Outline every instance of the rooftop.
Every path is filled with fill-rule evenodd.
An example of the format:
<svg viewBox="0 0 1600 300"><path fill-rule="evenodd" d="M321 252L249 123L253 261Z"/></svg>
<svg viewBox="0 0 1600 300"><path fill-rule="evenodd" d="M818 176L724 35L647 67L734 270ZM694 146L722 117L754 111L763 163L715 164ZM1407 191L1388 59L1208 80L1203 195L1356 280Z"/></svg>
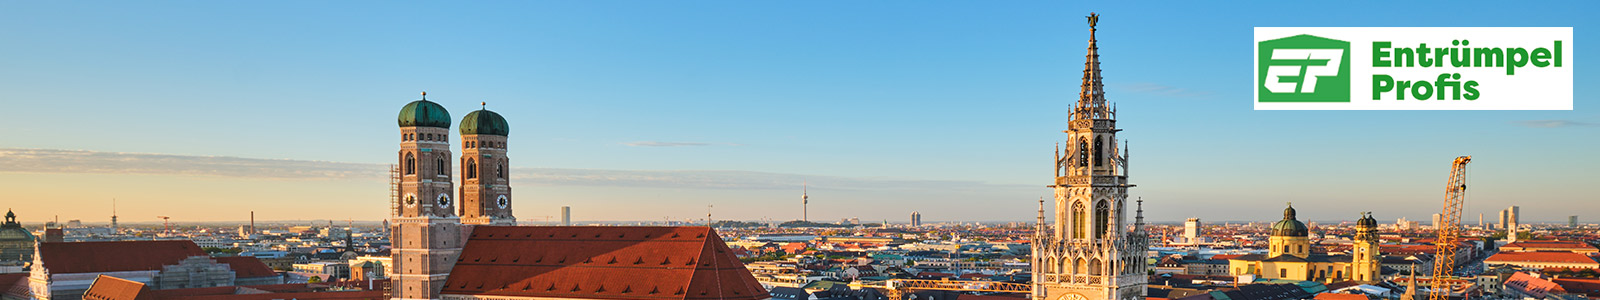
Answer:
<svg viewBox="0 0 1600 300"><path fill-rule="evenodd" d="M40 243L38 247L39 260L44 268L54 274L112 272L122 271L161 270L163 266L175 264L186 258L196 256L209 256L198 246L190 240L163 240L156 241L69 242Z"/></svg>
<svg viewBox="0 0 1600 300"><path fill-rule="evenodd" d="M768 294L713 230L705 227L638 227L478 226L473 230L441 294L598 299L627 299L648 298L671 299L765 299Z"/></svg>
<svg viewBox="0 0 1600 300"><path fill-rule="evenodd" d="M1593 264L1600 265L1594 259L1582 254L1570 252L1502 252L1492 256L1485 260L1486 263L1494 263L1498 262L1502 263L1517 262L1542 263L1563 263L1586 264Z"/></svg>

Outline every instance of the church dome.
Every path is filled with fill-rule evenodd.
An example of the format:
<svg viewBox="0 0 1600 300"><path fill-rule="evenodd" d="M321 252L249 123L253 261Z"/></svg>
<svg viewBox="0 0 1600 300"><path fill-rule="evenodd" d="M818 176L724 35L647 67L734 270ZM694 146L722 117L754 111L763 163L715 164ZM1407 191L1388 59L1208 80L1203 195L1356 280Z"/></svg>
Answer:
<svg viewBox="0 0 1600 300"><path fill-rule="evenodd" d="M36 239L33 234L21 226L21 224L15 221L15 214L9 210L5 216L5 222L0 225L0 241L23 241L32 242Z"/></svg>
<svg viewBox="0 0 1600 300"><path fill-rule="evenodd" d="M398 126L405 127L417 126L426 127L450 128L451 118L447 110L438 104L424 99L412 102L404 106L400 112L398 118Z"/></svg>
<svg viewBox="0 0 1600 300"><path fill-rule="evenodd" d="M500 114L484 109L471 112L462 119L459 130L462 135L479 134L507 136L509 133L509 127L507 121Z"/></svg>
<svg viewBox="0 0 1600 300"><path fill-rule="evenodd" d="M1377 222L1374 218L1373 219L1369 213L1362 218L1357 221L1357 227L1362 227L1377 228Z"/></svg>
<svg viewBox="0 0 1600 300"><path fill-rule="evenodd" d="M1284 210L1284 219L1277 222L1272 225L1271 236L1277 236L1305 237L1309 235L1309 231L1306 225L1296 219L1296 212L1292 205Z"/></svg>

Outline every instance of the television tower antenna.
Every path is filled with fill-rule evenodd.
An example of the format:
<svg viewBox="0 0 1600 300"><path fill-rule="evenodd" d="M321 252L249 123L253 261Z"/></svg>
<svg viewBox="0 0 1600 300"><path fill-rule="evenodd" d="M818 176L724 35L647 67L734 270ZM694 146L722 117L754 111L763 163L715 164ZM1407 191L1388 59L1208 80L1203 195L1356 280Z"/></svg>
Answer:
<svg viewBox="0 0 1600 300"><path fill-rule="evenodd" d="M802 222L808 222L808 205L809 201L808 192L808 182L803 181L803 192L802 196L803 212Z"/></svg>

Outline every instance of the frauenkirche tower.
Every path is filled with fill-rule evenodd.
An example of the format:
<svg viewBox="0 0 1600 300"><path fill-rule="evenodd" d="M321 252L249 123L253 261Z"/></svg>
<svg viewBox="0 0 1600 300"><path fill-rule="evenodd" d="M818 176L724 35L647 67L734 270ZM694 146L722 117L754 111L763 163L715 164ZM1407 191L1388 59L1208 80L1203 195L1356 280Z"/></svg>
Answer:
<svg viewBox="0 0 1600 300"><path fill-rule="evenodd" d="M485 108L470 113L462 119L460 126L463 153L460 159L463 184L460 188L462 219L463 224L480 225L515 226L516 221L511 209L511 190L508 179L509 173L507 152L508 124L502 116Z"/></svg>
<svg viewBox="0 0 1600 300"><path fill-rule="evenodd" d="M412 102L403 107L398 118L401 136L399 156L399 189L400 203L394 206L391 229L392 254L391 291L395 299L437 299L451 269L460 253L463 242L461 222L456 213L451 166L452 158L448 136L451 119L447 111L439 104L426 100L423 92L424 99Z"/></svg>
<svg viewBox="0 0 1600 300"><path fill-rule="evenodd" d="M1148 236L1143 227L1142 207L1132 225L1128 223L1126 210L1127 190L1132 187L1127 178L1128 164L1125 146L1120 152L1117 148L1115 110L1106 101L1100 72L1095 35L1098 14L1091 14L1088 18L1091 32L1079 100L1069 115L1067 148L1056 153L1056 177L1053 186L1055 194L1054 230L1045 229L1042 224L1033 244L1033 299L1142 300L1146 291L1147 271L1145 256L1149 246Z"/></svg>

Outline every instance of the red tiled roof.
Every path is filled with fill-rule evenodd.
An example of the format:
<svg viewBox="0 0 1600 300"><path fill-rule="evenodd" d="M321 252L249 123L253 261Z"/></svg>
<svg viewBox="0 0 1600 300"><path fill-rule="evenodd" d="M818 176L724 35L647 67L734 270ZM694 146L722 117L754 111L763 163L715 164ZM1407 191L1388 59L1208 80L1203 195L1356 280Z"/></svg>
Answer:
<svg viewBox="0 0 1600 300"><path fill-rule="evenodd" d="M1485 260L1486 263L1526 262L1539 263L1576 263L1596 265L1600 265L1594 260L1583 254L1568 252L1502 252L1494 255Z"/></svg>
<svg viewBox="0 0 1600 300"><path fill-rule="evenodd" d="M0 274L0 295L9 296L17 298L32 299L31 292L28 287L27 278L31 275L28 273L11 273L9 274Z"/></svg>
<svg viewBox="0 0 1600 300"><path fill-rule="evenodd" d="M1005 300L1028 299L1027 294L1023 293L1002 293L1004 294L986 295L968 295L964 294L959 296L959 299L964 300Z"/></svg>
<svg viewBox="0 0 1600 300"><path fill-rule="evenodd" d="M158 241L71 242L40 243L38 247L39 257L43 267L54 274L111 272L122 271L159 270L165 265L175 264L183 259L194 256L208 256L205 252L190 240L164 240Z"/></svg>
<svg viewBox="0 0 1600 300"><path fill-rule="evenodd" d="M1314 299L1319 300L1369 300L1366 296L1362 295L1351 294L1333 293L1320 293L1315 296Z"/></svg>
<svg viewBox="0 0 1600 300"><path fill-rule="evenodd" d="M1520 241L1504 245L1502 248L1536 248L1559 249L1593 249L1595 248L1586 244L1578 242L1556 241Z"/></svg>
<svg viewBox="0 0 1600 300"><path fill-rule="evenodd" d="M82 299L89 300L151 300L154 298L147 292L151 291L142 283L104 275L99 275L85 293Z"/></svg>
<svg viewBox="0 0 1600 300"><path fill-rule="evenodd" d="M273 277L278 274L257 258L248 256L238 256L236 257L217 257L213 258L219 263L226 264L236 273L236 278Z"/></svg>
<svg viewBox="0 0 1600 300"><path fill-rule="evenodd" d="M356 291L319 291L306 284L290 284L251 286L230 286L161 290L151 290L141 283L108 276L100 275L85 294L85 300L266 300L289 299L322 300L383 300L383 292L378 290Z"/></svg>
<svg viewBox="0 0 1600 300"><path fill-rule="evenodd" d="M1226 260L1245 256L1242 254L1223 254L1221 255L1215 255L1210 258L1212 259Z"/></svg>
<svg viewBox="0 0 1600 300"><path fill-rule="evenodd" d="M1590 278L1555 278L1551 281L1561 286L1566 291L1570 293L1579 293L1592 297L1600 295L1600 279Z"/></svg>
<svg viewBox="0 0 1600 300"><path fill-rule="evenodd" d="M1565 293L1562 287L1550 281L1535 277L1523 272L1517 272L1505 280L1504 285L1508 288L1516 289L1534 296L1538 298L1542 298L1546 295L1552 293Z"/></svg>
<svg viewBox="0 0 1600 300"><path fill-rule="evenodd" d="M473 231L447 281L441 294L601 299L766 299L766 292L714 231L706 227L584 227L476 226Z"/></svg>

